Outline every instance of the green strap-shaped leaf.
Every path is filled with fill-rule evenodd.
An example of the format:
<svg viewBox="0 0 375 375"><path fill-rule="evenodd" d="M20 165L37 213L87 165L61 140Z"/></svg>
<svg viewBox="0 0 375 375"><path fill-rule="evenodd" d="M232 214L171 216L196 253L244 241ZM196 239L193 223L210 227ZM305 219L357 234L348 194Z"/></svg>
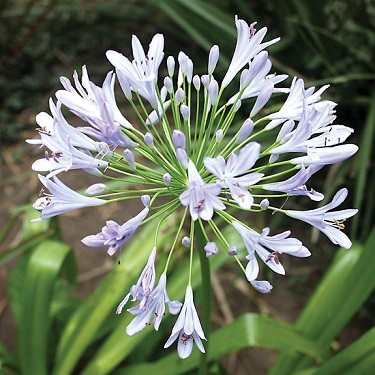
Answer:
<svg viewBox="0 0 375 375"><path fill-rule="evenodd" d="M301 314L295 327L311 339L316 341L322 345L329 345L334 338L339 334L351 318L358 310L366 300L375 287L375 279L374 275L375 265L374 249L375 245L375 227L368 240L364 246L355 245L349 250L340 249L333 263ZM296 371L311 366L311 361L303 356L290 356L282 353L277 360L270 374L275 375L289 375Z"/></svg>
<svg viewBox="0 0 375 375"><path fill-rule="evenodd" d="M375 327L374 327L351 345L346 348L328 361L313 374L316 375L331 375L335 374L346 375L362 375L373 374L375 367Z"/></svg>
<svg viewBox="0 0 375 375"><path fill-rule="evenodd" d="M220 329L212 333L211 340L214 344L210 346L208 360L211 361L221 358L222 356L246 347L253 346L257 346L288 351L289 353L302 352L318 360L322 356L322 351L316 343L310 341L298 332L290 325L272 318L253 313L248 313ZM175 375L182 374L197 368L199 361L199 351L195 348L191 356L185 360L180 360L174 347L171 353L161 360L153 363L125 367L115 372L116 375L143 375L150 372L154 375Z"/></svg>
<svg viewBox="0 0 375 375"><path fill-rule="evenodd" d="M29 260L24 277L24 287L22 296L21 309L22 312L19 323L19 350L20 364L23 375L43 375L48 373L47 366L48 358L47 354L48 342L48 336L50 324L50 306L53 289L56 282L61 271L65 270L66 278L70 283L74 283L77 274L74 256L70 248L66 245L53 241L44 241L34 250Z"/></svg>

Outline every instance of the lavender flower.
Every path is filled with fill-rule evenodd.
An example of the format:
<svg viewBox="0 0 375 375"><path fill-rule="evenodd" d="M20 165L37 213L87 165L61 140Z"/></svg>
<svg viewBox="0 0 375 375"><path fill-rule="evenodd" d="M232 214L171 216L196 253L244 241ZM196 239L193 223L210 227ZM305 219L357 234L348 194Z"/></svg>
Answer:
<svg viewBox="0 0 375 375"><path fill-rule="evenodd" d="M270 228L264 228L261 234L255 232L248 229L238 222L234 222L233 226L241 236L248 252L246 259L249 261L246 267L246 277L250 282L256 280L259 273L259 266L255 254L257 254L265 264L275 272L281 274L285 274L285 270L278 258L283 253L299 257L307 257L311 255L308 249L302 245L301 241L293 238L286 238L290 235L290 231L286 231L277 235L269 236Z"/></svg>
<svg viewBox="0 0 375 375"><path fill-rule="evenodd" d="M141 301L138 305L127 310L132 314L136 316L127 327L125 332L129 335L132 336L140 332L149 325L153 323L155 331L158 331L163 317L165 313L165 304L168 305L169 312L173 315L179 314L182 304L182 303L176 300L170 302L166 289L166 275L162 274L157 285L154 289L147 291L142 287L138 292L136 297L133 296L133 301L136 299ZM135 294L135 286L133 286L130 292L120 304L117 310L117 314L120 314L130 295Z"/></svg>
<svg viewBox="0 0 375 375"><path fill-rule="evenodd" d="M102 229L102 231L95 235L91 235L87 236L81 240L86 246L90 247L94 247L109 246L107 253L111 256L116 253L117 250L121 249L125 242L130 238L147 215L149 211L149 207L145 207L140 213L133 218L129 220L122 225L117 224L115 221L111 220L107 221L105 226Z"/></svg>
<svg viewBox="0 0 375 375"><path fill-rule="evenodd" d="M311 176L311 175L319 170L324 166L320 165L311 165L306 169L304 165L302 165L299 171L295 175L284 181L272 184L266 184L262 186L263 189L271 191L276 191L283 192L287 194L292 195L308 196L311 200L316 201L321 201L324 197L324 195L318 192L313 189L308 189L305 184Z"/></svg>

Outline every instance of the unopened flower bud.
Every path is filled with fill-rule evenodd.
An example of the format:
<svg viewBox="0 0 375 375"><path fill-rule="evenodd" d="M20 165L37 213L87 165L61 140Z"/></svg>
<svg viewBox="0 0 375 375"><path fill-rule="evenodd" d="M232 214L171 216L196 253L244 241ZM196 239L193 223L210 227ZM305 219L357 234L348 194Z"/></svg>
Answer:
<svg viewBox="0 0 375 375"><path fill-rule="evenodd" d="M117 69L116 68L116 72L118 80L126 98L130 101L132 101L132 94L130 81L129 79L121 70Z"/></svg>
<svg viewBox="0 0 375 375"><path fill-rule="evenodd" d="M170 184L171 180L171 175L169 173L165 173L162 178L165 184L168 185Z"/></svg>
<svg viewBox="0 0 375 375"><path fill-rule="evenodd" d="M218 97L219 87L218 82L214 79L212 79L208 87L209 95L209 99L211 104L214 105L216 104Z"/></svg>
<svg viewBox="0 0 375 375"><path fill-rule="evenodd" d="M176 149L178 148L185 149L186 143L186 137L184 133L182 131L178 130L175 129L172 134L172 140L173 144Z"/></svg>
<svg viewBox="0 0 375 375"><path fill-rule="evenodd" d="M259 292L265 294L270 293L273 288L273 286L267 281L263 281L254 280L250 281L251 285Z"/></svg>
<svg viewBox="0 0 375 375"><path fill-rule="evenodd" d="M185 122L186 121L189 119L190 113L190 108L187 106L183 104L181 104L180 107L180 112Z"/></svg>
<svg viewBox="0 0 375 375"><path fill-rule="evenodd" d="M262 210L266 210L269 206L269 200L266 198L264 199L260 202L260 206Z"/></svg>
<svg viewBox="0 0 375 375"><path fill-rule="evenodd" d="M208 65L208 74L211 75L214 71L216 67L219 57L219 49L218 45L214 45L211 49L209 54Z"/></svg>
<svg viewBox="0 0 375 375"><path fill-rule="evenodd" d="M163 86L160 91L160 95L162 103L163 101L164 103L168 92L166 87L164 86Z"/></svg>
<svg viewBox="0 0 375 375"><path fill-rule="evenodd" d="M101 183L97 183L88 187L85 192L87 193L85 194L94 195L99 194L109 189L105 184Z"/></svg>
<svg viewBox="0 0 375 375"><path fill-rule="evenodd" d="M204 86L207 90L210 82L210 77L207 75L202 75L201 78L201 82L203 86Z"/></svg>
<svg viewBox="0 0 375 375"><path fill-rule="evenodd" d="M182 74L185 74L186 70L187 63L188 57L184 52L180 51L178 55L178 60Z"/></svg>
<svg viewBox="0 0 375 375"><path fill-rule="evenodd" d="M229 247L228 252L229 255L233 256L238 254L238 250L236 246L233 245Z"/></svg>
<svg viewBox="0 0 375 375"><path fill-rule="evenodd" d="M193 74L193 61L189 58L188 57L186 68L186 78L188 83L191 83Z"/></svg>
<svg viewBox="0 0 375 375"><path fill-rule="evenodd" d="M154 148L154 139L153 135L149 132L147 132L144 136L144 140L145 144L151 148Z"/></svg>
<svg viewBox="0 0 375 375"><path fill-rule="evenodd" d="M204 249L206 253L206 257L208 258L212 256L212 255L216 255L218 252L218 248L215 242L209 242L205 245Z"/></svg>
<svg viewBox="0 0 375 375"><path fill-rule="evenodd" d="M176 151L176 155L177 159L185 170L186 169L188 168L188 157L186 152L185 149L181 148L177 148Z"/></svg>
<svg viewBox="0 0 375 375"><path fill-rule="evenodd" d="M185 236L186 237L183 237L182 241L182 245L186 247L190 247L191 243L191 241L189 237Z"/></svg>
<svg viewBox="0 0 375 375"><path fill-rule="evenodd" d="M134 155L129 149L126 149L123 154L125 158L128 163L129 167L134 170L136 169L136 167Z"/></svg>
<svg viewBox="0 0 375 375"><path fill-rule="evenodd" d="M235 105L234 108L234 112L237 112L241 106L242 104L241 100L238 100Z"/></svg>
<svg viewBox="0 0 375 375"><path fill-rule="evenodd" d="M248 118L247 118L241 127L236 139L236 143L240 143L246 140L252 132L254 128L254 124L252 120Z"/></svg>
<svg viewBox="0 0 375 375"><path fill-rule="evenodd" d="M271 154L269 159L269 163L271 164L277 161L279 157L279 154Z"/></svg>
<svg viewBox="0 0 375 375"><path fill-rule="evenodd" d="M216 142L220 142L222 140L223 136L223 131L222 129L218 129L216 133Z"/></svg>
<svg viewBox="0 0 375 375"><path fill-rule="evenodd" d="M193 84L196 90L198 91L200 90L201 82L200 77L198 75L194 75L193 80Z"/></svg>
<svg viewBox="0 0 375 375"><path fill-rule="evenodd" d="M170 77L169 78L168 76L164 78L164 85L168 92L169 93L171 93L173 90L173 83Z"/></svg>
<svg viewBox="0 0 375 375"><path fill-rule="evenodd" d="M263 89L260 92L257 98L252 110L250 114L250 118L256 115L264 106L267 103L271 96L273 92L274 87L274 83L270 80L268 83L264 85Z"/></svg>
<svg viewBox="0 0 375 375"><path fill-rule="evenodd" d="M240 90L242 90L246 88L250 83L252 79L250 72L248 69L244 69L241 74L240 79Z"/></svg>
<svg viewBox="0 0 375 375"><path fill-rule="evenodd" d="M175 67L175 60L173 56L168 56L167 61L167 66L168 74L171 78L173 76Z"/></svg>
<svg viewBox="0 0 375 375"><path fill-rule="evenodd" d="M141 198L141 200L143 204L145 207L149 207L150 205L150 196L148 195L142 195Z"/></svg>
<svg viewBox="0 0 375 375"><path fill-rule="evenodd" d="M291 133L294 127L295 123L293 120L288 120L282 125L276 140L282 143L286 143L286 139L283 139L287 136L286 135Z"/></svg>
<svg viewBox="0 0 375 375"><path fill-rule="evenodd" d="M185 98L185 94L183 89L181 88L180 88L176 91L175 96L176 104L178 105L183 102Z"/></svg>

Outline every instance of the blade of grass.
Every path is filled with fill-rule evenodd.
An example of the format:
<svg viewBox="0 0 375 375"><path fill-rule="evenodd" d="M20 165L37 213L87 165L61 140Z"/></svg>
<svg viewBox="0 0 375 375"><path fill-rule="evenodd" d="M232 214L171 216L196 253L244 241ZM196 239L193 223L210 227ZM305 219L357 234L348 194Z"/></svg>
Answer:
<svg viewBox="0 0 375 375"><path fill-rule="evenodd" d="M47 374L48 358L47 354L48 344L48 333L50 325L50 305L53 288L61 271L66 269L66 277L69 283L73 283L76 277L76 269L75 262L72 250L67 246L58 242L52 241L44 241L34 250L29 260L24 278L24 287L22 301L22 313L19 325L19 354L21 370L23 375L32 374Z"/></svg>
<svg viewBox="0 0 375 375"><path fill-rule="evenodd" d="M367 117L362 134L362 137L359 151L356 157L358 163L361 167L357 169L357 173L355 191L354 206L360 210L363 206L365 195L367 191L366 186L369 175L369 165L372 160L371 157L373 151L375 123L375 92L374 90L372 97ZM360 222L363 215L356 215L353 220L351 231L352 236L357 232ZM361 238L364 239L367 233L361 232ZM372 210L372 207L366 207L366 210Z"/></svg>
<svg viewBox="0 0 375 375"><path fill-rule="evenodd" d="M338 374L342 375L363 374L371 374L375 367L375 326L352 344L336 355L328 361L313 374L316 375L325 375Z"/></svg>

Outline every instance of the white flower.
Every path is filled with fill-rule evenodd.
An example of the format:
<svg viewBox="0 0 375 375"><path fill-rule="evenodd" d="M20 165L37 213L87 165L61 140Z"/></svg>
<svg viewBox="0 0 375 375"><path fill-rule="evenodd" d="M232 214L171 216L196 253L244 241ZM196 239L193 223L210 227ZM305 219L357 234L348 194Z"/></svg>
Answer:
<svg viewBox="0 0 375 375"><path fill-rule="evenodd" d="M67 77L61 77L61 82L65 89L56 92L56 97L73 112L96 127L94 119L101 121L105 121L102 115L102 107L105 102L110 109L113 119L113 120L122 126L131 129L132 127L131 123L124 117L118 108L114 94L115 74L111 72L108 73L104 81L102 88L97 86L89 80L89 78L86 66L82 66L82 85L79 81L77 72L75 70L73 77L76 88L75 90L70 81Z"/></svg>
<svg viewBox="0 0 375 375"><path fill-rule="evenodd" d="M235 50L230 65L224 78L221 84L225 87L229 84L238 72L242 68L261 51L271 45L277 42L280 38L276 38L268 42L262 43L262 41L267 32L267 28L264 27L257 32L254 26L256 23L249 25L243 20L239 19L236 16L235 22L237 30L237 40Z"/></svg>
<svg viewBox="0 0 375 375"><path fill-rule="evenodd" d="M322 207L316 209L304 211L287 210L283 211L289 216L306 222L314 226L324 233L333 243L345 248L350 248L352 244L350 240L342 231L345 227L344 223L346 219L355 215L359 211L356 209L347 209L339 211L327 212L330 210L340 205L345 199L348 193L347 189L343 188L337 192L330 203Z"/></svg>
<svg viewBox="0 0 375 375"><path fill-rule="evenodd" d="M241 149L239 155L232 153L226 162L224 158L220 156L216 158L205 157L204 163L207 170L218 178L217 183L221 186L229 189L232 197L242 208L250 209L254 200L248 189L248 187L255 184L262 178L263 174L261 173L247 173L253 166L258 159L260 150L260 145L255 142L251 142Z"/></svg>
<svg viewBox="0 0 375 375"><path fill-rule="evenodd" d="M225 206L218 197L221 191L220 185L213 183L205 183L199 174L193 162L189 160L188 167L188 189L183 192L180 196L180 201L183 206L189 206L191 216L194 221L200 217L204 220L210 220L213 215L214 209L220 210L224 210Z"/></svg>
<svg viewBox="0 0 375 375"><path fill-rule="evenodd" d="M33 206L36 210L41 211L41 217L32 221L39 221L64 213L69 211L85 207L99 206L107 203L102 199L91 197L87 197L80 194L69 188L65 185L56 177L53 178L53 181L39 174L38 176L43 185L49 190L50 194L46 194L46 195L37 199Z"/></svg>
<svg viewBox="0 0 375 375"><path fill-rule="evenodd" d="M184 359L190 356L193 346L194 341L199 349L203 354L205 351L201 339L206 340L196 309L194 305L192 288L189 284L186 289L185 300L179 316L174 326L170 337L165 344L164 348L169 347L178 337L177 351L180 358Z"/></svg>
<svg viewBox="0 0 375 375"><path fill-rule="evenodd" d="M307 89L304 88L304 81L295 77L292 82L289 94L281 109L277 112L271 114L267 117L272 120L265 128L269 131L286 120L291 119L296 120L300 120L304 109L304 101L306 100L308 106L312 106L319 111L328 104L330 111L331 113L337 104L331 101L323 101L319 102L321 98L321 94L330 86L326 85L314 92L315 86Z"/></svg>
<svg viewBox="0 0 375 375"><path fill-rule="evenodd" d="M281 274L285 274L285 270L278 258L279 255L284 253L299 257L306 257L311 255L308 249L302 245L301 241L294 238L286 238L290 235L290 231L286 231L282 233L272 236L268 236L270 229L266 228L263 229L261 235L248 229L238 222L233 222L233 226L241 236L248 252L246 259L249 261L246 268L246 277L251 282L257 279L259 272L259 265L255 253L259 256L265 264L275 272Z"/></svg>
<svg viewBox="0 0 375 375"><path fill-rule="evenodd" d="M154 109L158 109L158 99L156 91L156 83L159 67L164 55L164 38L162 34L156 34L153 38L150 44L148 53L146 55L139 40L134 34L132 40L132 46L134 59L131 63L128 58L117 52L109 50L106 54L108 59L130 82L132 90L139 93L143 97L148 100Z"/></svg>

